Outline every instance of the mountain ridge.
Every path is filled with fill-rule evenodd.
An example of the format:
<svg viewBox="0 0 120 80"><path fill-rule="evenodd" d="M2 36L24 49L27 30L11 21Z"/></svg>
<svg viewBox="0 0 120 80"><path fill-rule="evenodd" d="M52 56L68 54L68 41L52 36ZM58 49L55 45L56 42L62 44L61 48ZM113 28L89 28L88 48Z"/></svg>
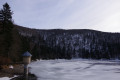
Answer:
<svg viewBox="0 0 120 80"><path fill-rule="evenodd" d="M40 57L36 56L36 58L50 59L53 58L53 59L58 58L75 58L73 57L80 58L88 58L99 59L103 58L108 59L112 59L119 58L120 46L120 33L114 33L98 31L94 30L86 29L78 29L80 30L74 29L67 30L61 29L52 29L48 30L42 29L32 29L26 28L26 31L24 31L24 28L20 27L16 28L18 29L19 34L25 37L29 38L29 39L28 43L33 44L35 45L31 48L30 47L30 52L34 55L40 55L38 56ZM116 50L112 51L112 48ZM44 46L42 45L40 44L44 44ZM89 48L89 49L86 48L90 47ZM34 58L35 58L35 56L33 56ZM115 56L116 55L118 56Z"/></svg>

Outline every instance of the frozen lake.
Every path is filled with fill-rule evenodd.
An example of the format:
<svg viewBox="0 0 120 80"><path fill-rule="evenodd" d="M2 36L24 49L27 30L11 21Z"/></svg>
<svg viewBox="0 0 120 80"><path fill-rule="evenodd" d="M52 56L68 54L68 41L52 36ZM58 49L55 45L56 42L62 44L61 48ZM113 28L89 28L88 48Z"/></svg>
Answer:
<svg viewBox="0 0 120 80"><path fill-rule="evenodd" d="M120 80L120 64L119 62L111 61L105 61L89 60L74 59L72 60L42 60L34 62L32 62L29 66L31 67L30 72L34 74L38 77L38 80Z"/></svg>

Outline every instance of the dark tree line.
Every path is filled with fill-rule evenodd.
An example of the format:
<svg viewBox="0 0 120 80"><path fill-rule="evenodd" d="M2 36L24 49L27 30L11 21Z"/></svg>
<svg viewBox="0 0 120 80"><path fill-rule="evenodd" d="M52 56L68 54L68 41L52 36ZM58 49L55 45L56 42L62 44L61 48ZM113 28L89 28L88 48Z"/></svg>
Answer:
<svg viewBox="0 0 120 80"><path fill-rule="evenodd" d="M30 37L29 38L29 44L34 44L30 51L32 54L34 59L40 59L38 58L47 59L64 59L79 58L96 59L120 59L120 33L108 33L96 31L88 30L36 30L36 34L35 34ZM27 35L25 36L25 35L23 36L28 37Z"/></svg>
<svg viewBox="0 0 120 80"><path fill-rule="evenodd" d="M25 44L21 41L25 41L21 39L23 38L19 35L19 34L13 23L12 15L13 13L11 10L11 9L8 3L6 3L4 4L2 9L0 9L0 57L2 57L2 60L0 60L0 65L2 62L5 63L6 59L12 61L16 61L14 62L19 61L23 58L22 57L23 52L26 52L23 50L26 50L26 47L25 49L23 45Z"/></svg>
<svg viewBox="0 0 120 80"><path fill-rule="evenodd" d="M3 7L0 11L0 35L1 39L4 39L0 41L2 42L0 42L2 44L4 44L0 46L5 48L1 50L5 52L3 52L4 54L5 55L8 57L9 57L10 46L12 45L12 39L13 41L12 34L13 23L12 20L12 14L13 14L11 10L9 5L7 4L9 3L5 3L3 6Z"/></svg>

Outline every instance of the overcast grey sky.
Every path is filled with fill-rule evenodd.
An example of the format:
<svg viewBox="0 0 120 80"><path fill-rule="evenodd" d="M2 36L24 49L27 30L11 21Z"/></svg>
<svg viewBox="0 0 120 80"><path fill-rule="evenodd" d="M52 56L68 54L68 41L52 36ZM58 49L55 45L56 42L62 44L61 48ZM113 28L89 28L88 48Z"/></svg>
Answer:
<svg viewBox="0 0 120 80"><path fill-rule="evenodd" d="M6 1L10 5L13 12L14 12L13 17L15 24L20 25L26 27L40 29L52 29L56 28L63 29L91 29L103 31L108 32L120 32L120 0L0 0L0 8L2 8L2 6Z"/></svg>

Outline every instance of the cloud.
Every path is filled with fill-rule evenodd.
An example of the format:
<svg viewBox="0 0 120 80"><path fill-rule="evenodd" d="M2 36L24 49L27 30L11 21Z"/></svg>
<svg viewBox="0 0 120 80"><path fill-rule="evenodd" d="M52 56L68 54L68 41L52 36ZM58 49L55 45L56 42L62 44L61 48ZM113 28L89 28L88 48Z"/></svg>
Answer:
<svg viewBox="0 0 120 80"><path fill-rule="evenodd" d="M16 24L24 26L33 28L46 29L60 28L67 29L93 29L105 31L110 32L116 32L114 31L120 32L120 27L119 29L120 23L119 25L120 11L120 4L119 6L120 0L1 0L0 3L1 5L7 2L9 3L11 7L14 12L13 18Z"/></svg>

